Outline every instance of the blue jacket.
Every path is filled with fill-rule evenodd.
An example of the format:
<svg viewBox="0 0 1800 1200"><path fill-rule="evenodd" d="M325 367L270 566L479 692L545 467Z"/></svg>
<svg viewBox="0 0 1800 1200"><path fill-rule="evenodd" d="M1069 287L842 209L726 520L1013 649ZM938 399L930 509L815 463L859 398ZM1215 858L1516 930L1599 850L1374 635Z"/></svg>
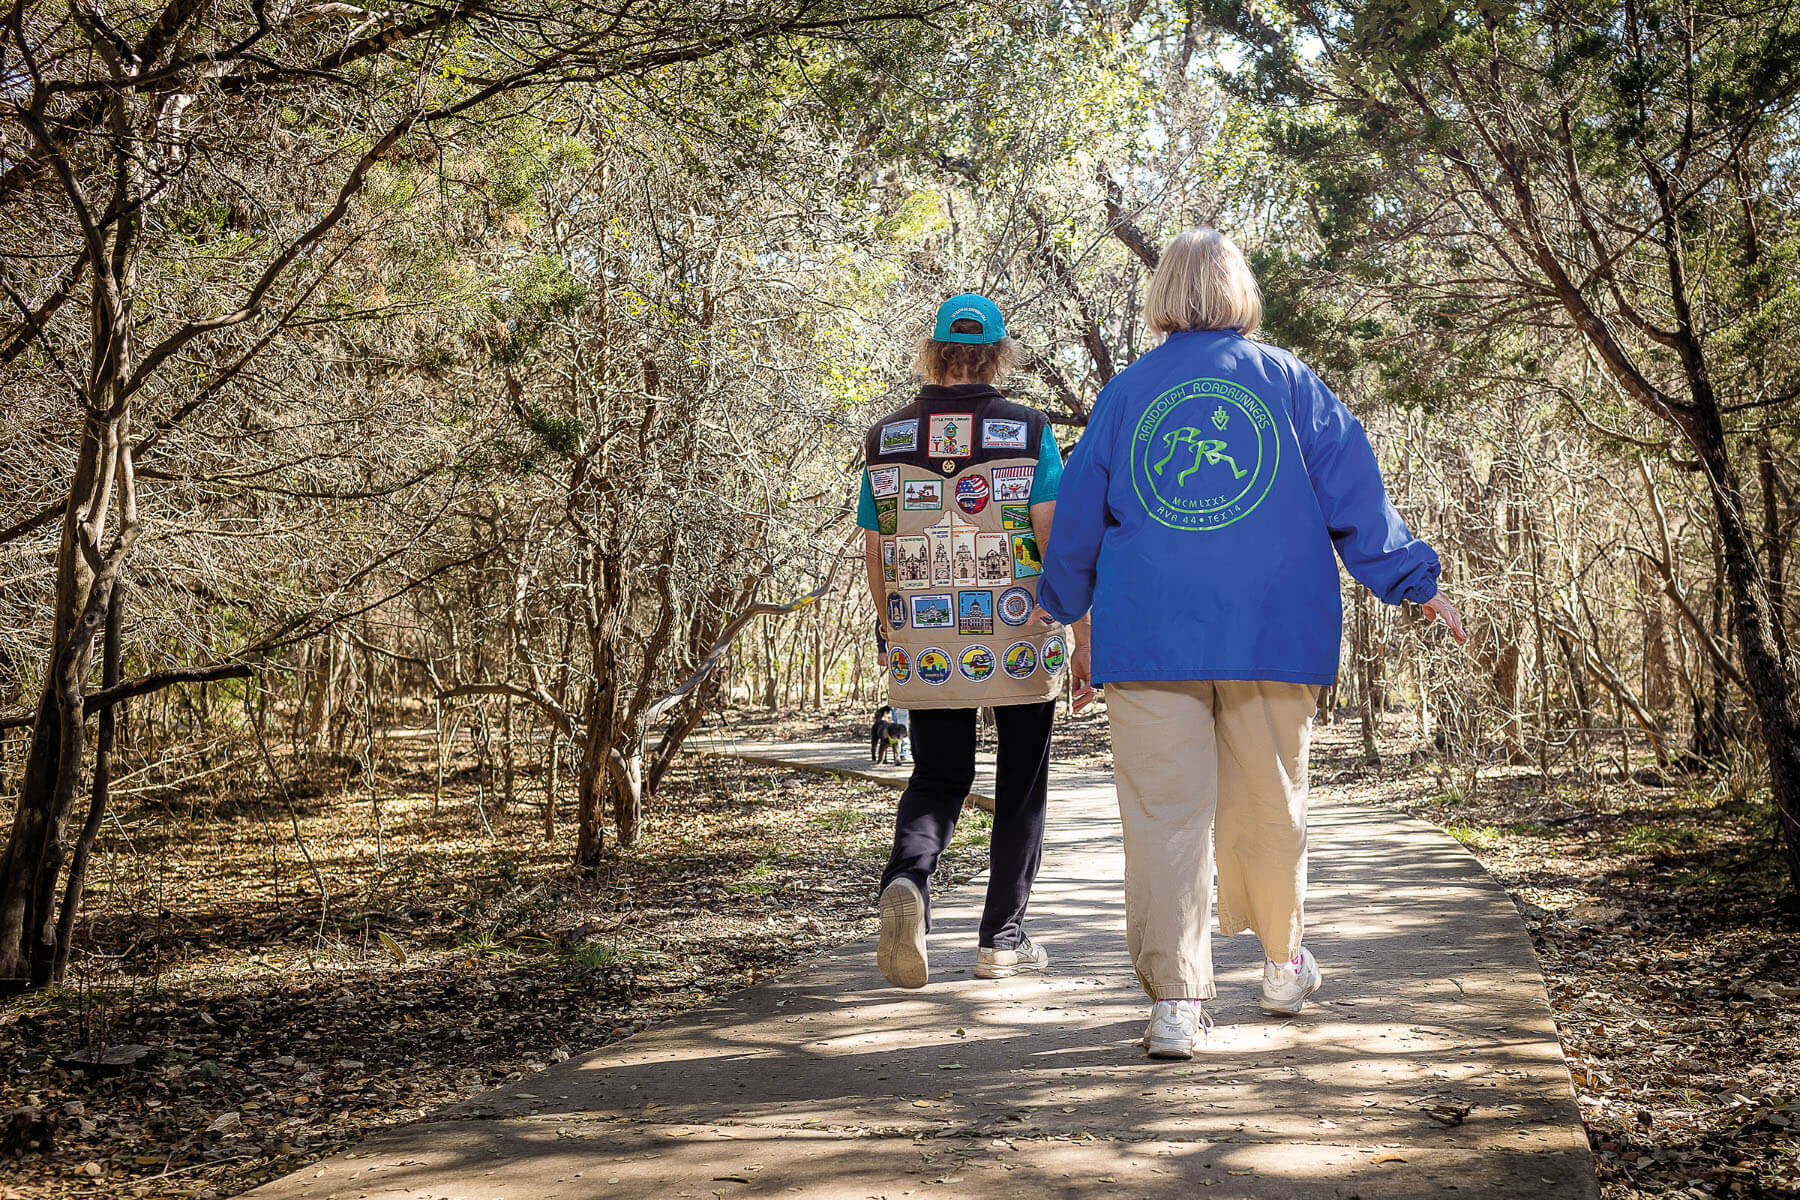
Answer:
<svg viewBox="0 0 1800 1200"><path fill-rule="evenodd" d="M1038 593L1042 606L1066 624L1092 609L1094 682L1217 679L1331 683L1338 670L1342 614L1334 549L1352 575L1388 604L1431 599L1441 568L1435 551L1412 535L1386 495L1376 459L1363 429L1341 401L1296 356L1227 331L1180 331L1114 378L1099 394L1087 428L1066 464Z"/></svg>

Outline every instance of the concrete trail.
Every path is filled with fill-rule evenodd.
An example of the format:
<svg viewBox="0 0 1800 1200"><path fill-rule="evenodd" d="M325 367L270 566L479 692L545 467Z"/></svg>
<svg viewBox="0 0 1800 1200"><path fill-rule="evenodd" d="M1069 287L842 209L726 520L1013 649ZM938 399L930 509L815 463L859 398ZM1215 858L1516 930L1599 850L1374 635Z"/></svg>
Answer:
<svg viewBox="0 0 1800 1200"><path fill-rule="evenodd" d="M913 993L892 988L876 974L872 942L847 946L781 978L403 1128L250 1193L261 1200L556 1200L579 1197L1204 1197L1215 1200L1285 1197L1593 1199L1599 1191L1533 949L1508 897L1455 841L1431 826L1384 809L1333 803L1324 787L1315 794L1308 942L1325 968L1325 989L1298 1019L1264 1018L1255 1007L1261 956L1254 938L1216 939L1218 1028L1192 1063L1150 1063L1135 1044L1147 1012L1124 955L1120 836L1110 778L1061 767L1053 772L1051 826L1029 926L1051 953L1051 975L990 982L972 978L980 883L936 896L931 986ZM852 745L743 745L743 756L895 781Z"/></svg>

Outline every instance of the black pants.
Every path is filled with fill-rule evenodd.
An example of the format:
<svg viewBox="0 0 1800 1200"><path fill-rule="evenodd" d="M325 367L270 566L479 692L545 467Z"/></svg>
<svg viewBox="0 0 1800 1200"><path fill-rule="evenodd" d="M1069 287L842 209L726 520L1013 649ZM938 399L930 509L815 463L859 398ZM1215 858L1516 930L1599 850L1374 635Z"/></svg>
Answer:
<svg viewBox="0 0 1800 1200"><path fill-rule="evenodd" d="M1055 702L997 706L994 710L998 744L994 820L990 849L990 877L979 935L979 946L1013 950L1024 940L1023 919L1041 859L1047 796L1047 772ZM975 778L977 709L914 709L909 710L914 770L899 803L893 849L880 883L884 887L896 877L910 878L928 898L928 880L948 843Z"/></svg>

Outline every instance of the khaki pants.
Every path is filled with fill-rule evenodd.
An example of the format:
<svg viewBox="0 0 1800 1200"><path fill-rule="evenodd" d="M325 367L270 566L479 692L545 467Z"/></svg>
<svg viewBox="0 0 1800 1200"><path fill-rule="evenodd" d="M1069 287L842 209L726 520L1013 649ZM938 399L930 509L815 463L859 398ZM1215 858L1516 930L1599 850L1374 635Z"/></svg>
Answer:
<svg viewBox="0 0 1800 1200"><path fill-rule="evenodd" d="M1270 959L1285 962L1301 945L1306 874L1307 759L1317 690L1310 685L1263 681L1108 682L1105 689L1124 839L1128 947L1139 982L1152 999L1211 998L1215 994L1210 947L1210 916L1216 844L1220 930L1226 937L1252 928Z"/></svg>

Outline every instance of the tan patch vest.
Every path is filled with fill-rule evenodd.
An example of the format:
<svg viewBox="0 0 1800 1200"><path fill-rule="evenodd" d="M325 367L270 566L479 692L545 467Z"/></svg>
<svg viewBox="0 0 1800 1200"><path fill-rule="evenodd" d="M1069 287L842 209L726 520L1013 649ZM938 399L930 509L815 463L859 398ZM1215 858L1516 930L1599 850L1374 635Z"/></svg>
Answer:
<svg viewBox="0 0 1800 1200"><path fill-rule="evenodd" d="M1029 506L1046 420L1038 410L1006 401L991 387L926 387L912 403L876 423L867 436L867 474L880 526L885 595L884 629L889 645L889 693L892 704L909 709L961 708L1040 702L1056 698L1067 667L1067 631L1032 621L1042 554L1030 525Z"/></svg>

